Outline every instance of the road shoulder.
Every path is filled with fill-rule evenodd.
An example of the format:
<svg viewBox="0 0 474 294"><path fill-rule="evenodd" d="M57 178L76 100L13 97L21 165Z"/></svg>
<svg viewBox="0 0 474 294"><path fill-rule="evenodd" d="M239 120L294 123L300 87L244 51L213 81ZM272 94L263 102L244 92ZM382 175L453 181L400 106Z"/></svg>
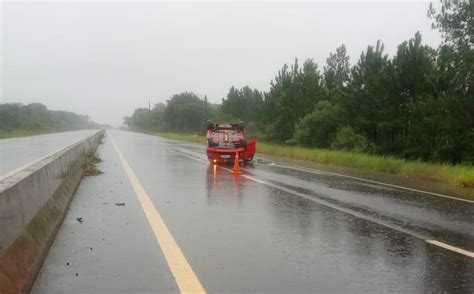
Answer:
<svg viewBox="0 0 474 294"><path fill-rule="evenodd" d="M99 149L99 156L104 161L97 166L104 174L84 178L73 200L60 230L41 269L31 293L109 293L154 292L179 292L165 260L158 246L138 201L109 139L105 138L104 143ZM128 279L131 275L134 279Z"/></svg>

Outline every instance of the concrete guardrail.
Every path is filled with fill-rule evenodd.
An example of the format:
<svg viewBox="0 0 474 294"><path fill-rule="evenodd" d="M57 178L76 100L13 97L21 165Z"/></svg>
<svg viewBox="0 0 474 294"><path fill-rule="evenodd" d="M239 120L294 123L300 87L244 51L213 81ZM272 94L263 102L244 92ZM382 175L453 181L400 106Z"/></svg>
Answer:
<svg viewBox="0 0 474 294"><path fill-rule="evenodd" d="M83 174L82 166L87 154L94 153L105 131L101 130L55 153L0 181L0 293L27 293L31 288L43 261L67 211L68 206L81 179Z"/></svg>

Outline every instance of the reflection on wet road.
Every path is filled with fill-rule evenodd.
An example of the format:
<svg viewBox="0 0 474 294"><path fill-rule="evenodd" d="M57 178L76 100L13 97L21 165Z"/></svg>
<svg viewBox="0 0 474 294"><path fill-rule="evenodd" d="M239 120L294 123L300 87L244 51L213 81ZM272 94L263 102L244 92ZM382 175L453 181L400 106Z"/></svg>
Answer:
<svg viewBox="0 0 474 294"><path fill-rule="evenodd" d="M448 199L341 177L316 170L298 169L260 159L253 165L242 167L240 176L234 176L227 167L209 165L206 160L203 146L127 132L110 131L108 137L112 137L167 226L205 290L209 292L324 293L377 293L386 292L473 293L474 259L467 254L474 252L473 203ZM112 220L99 222L94 226L120 238L139 240L132 249L135 259L146 260L147 256L139 252L162 252L163 245L150 240L151 229L144 224L146 218L129 183L127 179L121 190L109 195L127 203L126 218L137 218L132 237L130 230ZM63 227L42 269L35 288L38 293L66 290L83 290L87 283L54 270L55 266L65 261L66 252L78 242L69 232L75 229L86 236L88 230L73 222ZM87 271L87 267L96 267L123 272L126 276L118 284L127 284L129 290L146 284L150 291L179 292L178 288L169 285L170 271L162 257L154 259L143 265L143 273L161 270L164 283L159 283L137 273L135 269L111 267L107 261L110 256L124 251L115 244L109 244L104 256L99 256L90 264L83 264L78 270ZM111 177L117 177L122 183L125 174L112 147L110 138L106 138L100 152L105 160L103 164L104 174L90 180L86 178L73 202L73 207L94 202L90 195ZM107 292L107 286L100 281L111 281L110 273L103 270L96 281L96 288ZM458 252L428 243L426 240L435 240L462 250ZM101 240L86 238L94 246L101 246ZM74 210L74 213L90 213L96 208L88 207L87 211ZM53 285L52 281L66 281L66 286ZM96 213L103 213L104 207L98 204ZM76 259L88 258L79 254ZM76 215L68 215L66 220Z"/></svg>
<svg viewBox="0 0 474 294"><path fill-rule="evenodd" d="M95 132L97 130L81 130L77 131L63 132L43 135L16 138L0 139L0 178L5 174L19 168L24 165L56 151L61 148L71 144Z"/></svg>

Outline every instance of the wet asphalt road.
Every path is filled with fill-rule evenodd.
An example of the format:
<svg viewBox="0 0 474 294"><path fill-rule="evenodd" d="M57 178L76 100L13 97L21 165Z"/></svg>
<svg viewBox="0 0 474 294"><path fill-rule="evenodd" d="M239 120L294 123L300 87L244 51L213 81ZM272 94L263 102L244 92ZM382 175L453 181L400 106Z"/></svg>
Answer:
<svg viewBox="0 0 474 294"><path fill-rule="evenodd" d="M109 131L98 152L104 161L98 165L104 174L83 179L63 225L38 276L32 293L178 293L179 289L161 248L158 243L111 140L115 142L164 221L205 290L212 293L474 293L474 259L461 253L428 243L427 240L435 240L469 252L474 252L473 203L443 198L332 175L322 171L301 169L260 159L252 166L241 167L241 175L235 176L225 167L214 167L206 162L203 146L121 131Z"/></svg>
<svg viewBox="0 0 474 294"><path fill-rule="evenodd" d="M82 130L78 131L65 132L41 135L16 138L0 139L0 177L12 171L40 158L56 151L61 148L73 143L78 140L92 134L95 130Z"/></svg>

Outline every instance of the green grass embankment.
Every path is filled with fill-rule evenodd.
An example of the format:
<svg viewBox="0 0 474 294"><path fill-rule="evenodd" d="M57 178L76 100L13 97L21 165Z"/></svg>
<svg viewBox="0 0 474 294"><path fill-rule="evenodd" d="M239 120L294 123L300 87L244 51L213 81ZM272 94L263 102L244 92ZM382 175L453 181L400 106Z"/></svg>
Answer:
<svg viewBox="0 0 474 294"><path fill-rule="evenodd" d="M0 139L9 138L22 137L38 135L51 133L60 132L60 130L52 129L32 130L24 129L16 129L12 130L0 130Z"/></svg>
<svg viewBox="0 0 474 294"><path fill-rule="evenodd" d="M261 142L257 142L257 152L259 153L285 157L326 164L387 173L415 178L432 180L450 184L462 187L474 187L474 166L470 165L455 165L440 163L432 163L417 161L408 161L389 156L380 156L354 152L309 148L290 146ZM165 132L151 133L155 135L177 140L181 140L205 144L205 136L181 134Z"/></svg>

